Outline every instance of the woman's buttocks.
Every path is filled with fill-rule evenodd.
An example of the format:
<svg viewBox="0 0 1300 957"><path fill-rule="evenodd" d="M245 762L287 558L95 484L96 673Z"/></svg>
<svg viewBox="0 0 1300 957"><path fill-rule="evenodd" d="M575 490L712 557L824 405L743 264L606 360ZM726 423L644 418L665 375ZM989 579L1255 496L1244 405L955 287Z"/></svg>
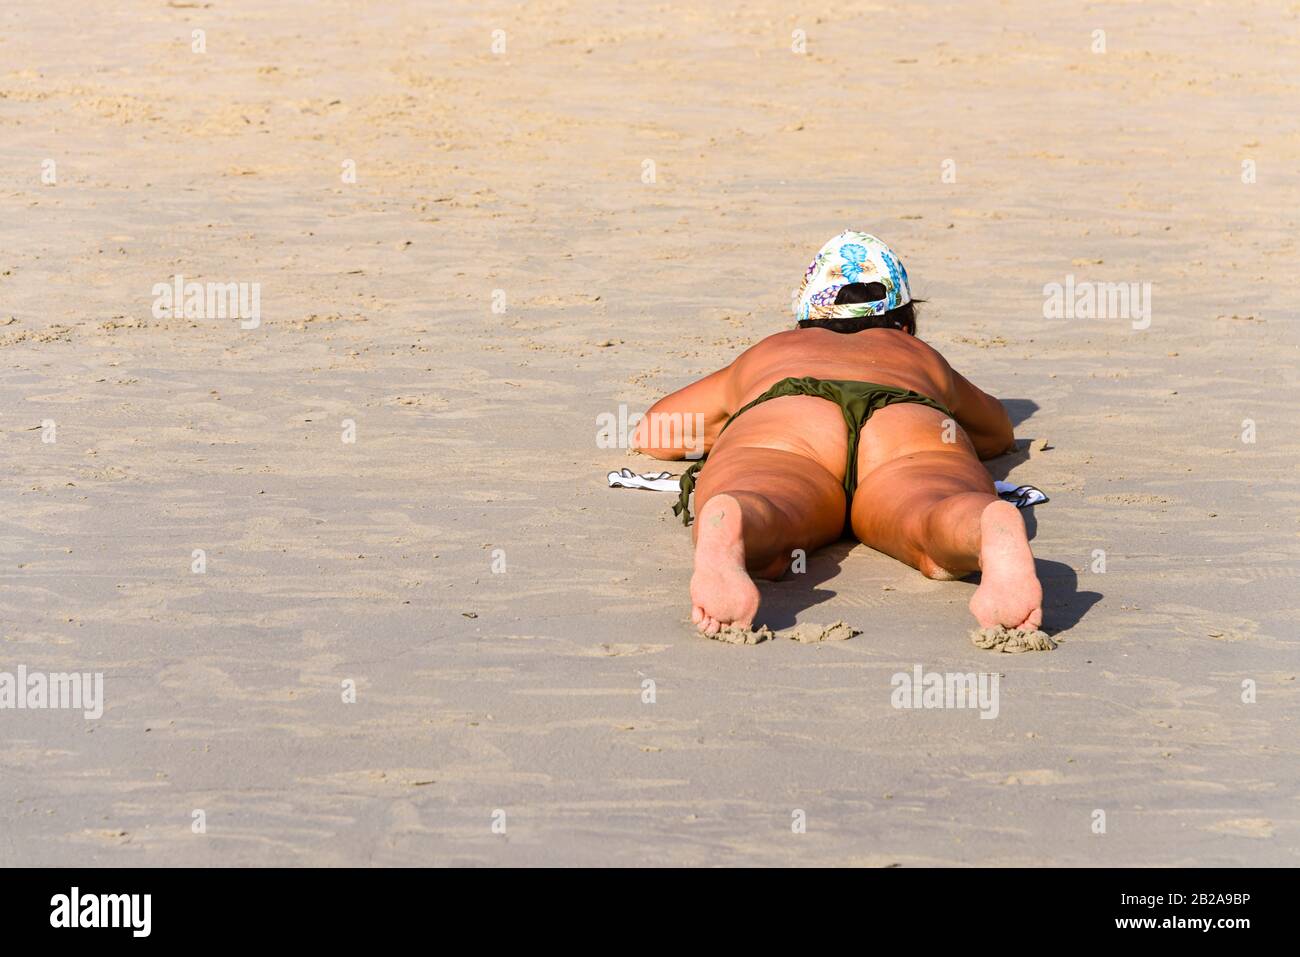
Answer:
<svg viewBox="0 0 1300 957"><path fill-rule="evenodd" d="M810 396L785 396L764 401L735 418L718 439L711 454L722 453L729 445L776 449L812 458L842 480L845 472L847 449L847 430L843 414L839 406L822 398Z"/></svg>
<svg viewBox="0 0 1300 957"><path fill-rule="evenodd" d="M976 454L969 438L953 418L931 407L913 403L899 403L880 409L863 426L859 442L859 475L881 463L918 452L941 451L970 455Z"/></svg>

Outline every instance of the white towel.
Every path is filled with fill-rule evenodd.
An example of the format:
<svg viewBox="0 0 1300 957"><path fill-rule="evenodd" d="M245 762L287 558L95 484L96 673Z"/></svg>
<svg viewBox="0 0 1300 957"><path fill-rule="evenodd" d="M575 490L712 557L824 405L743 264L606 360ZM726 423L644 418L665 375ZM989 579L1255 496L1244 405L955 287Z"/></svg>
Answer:
<svg viewBox="0 0 1300 957"><path fill-rule="evenodd" d="M607 474L608 485L612 488L628 488L678 492L679 486L678 477L666 472L637 474L626 468L616 471L612 471ZM1023 485L1005 481L995 481L995 486L999 497L1014 504L1019 508L1026 508L1049 501L1048 496L1039 489L1031 485Z"/></svg>
<svg viewBox="0 0 1300 957"><path fill-rule="evenodd" d="M994 483L999 497L1014 504L1019 508L1025 508L1049 501L1048 496L1034 485L1019 485L1015 483L999 480Z"/></svg>
<svg viewBox="0 0 1300 957"><path fill-rule="evenodd" d="M679 491L679 482L677 477L668 472L637 474L626 468L616 471L610 471L607 476L609 487L614 488L630 488L647 489L655 491Z"/></svg>

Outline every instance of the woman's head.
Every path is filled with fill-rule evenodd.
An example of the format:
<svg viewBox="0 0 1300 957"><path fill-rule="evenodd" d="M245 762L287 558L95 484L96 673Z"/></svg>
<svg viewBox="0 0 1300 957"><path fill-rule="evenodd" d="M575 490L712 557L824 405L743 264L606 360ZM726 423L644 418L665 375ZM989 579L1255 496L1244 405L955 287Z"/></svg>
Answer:
<svg viewBox="0 0 1300 957"><path fill-rule="evenodd" d="M900 306L880 314L861 316L837 316L821 319L799 320L798 328L822 328L841 333L851 333L878 328L896 329L916 336L915 303L920 300L910 300ZM869 283L853 283L842 286L836 296L835 305L843 305L877 302L885 298L884 284L873 282Z"/></svg>
<svg viewBox="0 0 1300 957"><path fill-rule="evenodd" d="M841 332L854 332L869 328L897 328L915 335L915 317L907 272L897 254L886 244L871 234L846 230L826 243L806 270L801 287L795 292L792 305L799 328L819 327Z"/></svg>

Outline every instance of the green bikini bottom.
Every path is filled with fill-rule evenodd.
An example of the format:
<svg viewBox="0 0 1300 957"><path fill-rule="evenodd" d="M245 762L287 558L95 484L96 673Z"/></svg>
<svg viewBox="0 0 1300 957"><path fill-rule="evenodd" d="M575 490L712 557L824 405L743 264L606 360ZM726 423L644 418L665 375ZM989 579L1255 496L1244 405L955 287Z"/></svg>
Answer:
<svg viewBox="0 0 1300 957"><path fill-rule="evenodd" d="M851 507L853 493L856 486L857 452L861 427L876 411L891 404L914 403L931 407L952 418L951 412L934 400L908 389L874 383L848 380L821 380L810 377L789 377L779 381L761 395L744 406L728 419L719 435L739 416L760 403L776 398L794 396L814 396L823 398L840 406L848 429L848 452L844 483L847 507ZM691 525L689 503L697 474L704 464L702 459L690 466L681 476L679 501L673 507L674 514L682 517L684 525Z"/></svg>

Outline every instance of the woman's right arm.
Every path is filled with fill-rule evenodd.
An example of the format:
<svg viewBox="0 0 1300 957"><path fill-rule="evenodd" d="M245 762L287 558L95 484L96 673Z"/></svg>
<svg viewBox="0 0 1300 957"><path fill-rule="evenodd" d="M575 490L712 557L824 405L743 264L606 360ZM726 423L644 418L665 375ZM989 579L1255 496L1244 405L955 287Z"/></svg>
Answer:
<svg viewBox="0 0 1300 957"><path fill-rule="evenodd" d="M954 369L952 375L954 401L950 406L950 410L971 439L980 460L991 459L1014 450L1016 446L1013 427L1005 408L997 398L982 391Z"/></svg>

